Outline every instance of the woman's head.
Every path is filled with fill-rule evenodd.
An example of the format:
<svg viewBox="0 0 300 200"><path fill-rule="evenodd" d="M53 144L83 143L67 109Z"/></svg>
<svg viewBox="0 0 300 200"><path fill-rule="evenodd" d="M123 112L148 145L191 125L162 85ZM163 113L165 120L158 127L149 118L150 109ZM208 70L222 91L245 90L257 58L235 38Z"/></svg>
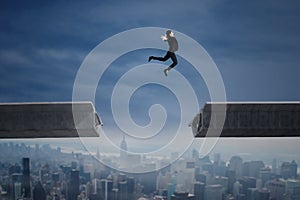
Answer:
<svg viewBox="0 0 300 200"><path fill-rule="evenodd" d="M170 30L167 30L166 33L167 37L174 37L174 33Z"/></svg>

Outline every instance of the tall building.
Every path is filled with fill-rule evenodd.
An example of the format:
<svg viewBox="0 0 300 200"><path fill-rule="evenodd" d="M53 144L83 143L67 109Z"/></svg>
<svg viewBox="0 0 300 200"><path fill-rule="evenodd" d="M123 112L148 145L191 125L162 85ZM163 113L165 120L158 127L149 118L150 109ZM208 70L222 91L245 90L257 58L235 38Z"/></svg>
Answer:
<svg viewBox="0 0 300 200"><path fill-rule="evenodd" d="M16 182L15 184L14 182L14 190L13 188L14 195L12 196L14 196L13 200L17 200L22 198L22 190L21 183L20 182Z"/></svg>
<svg viewBox="0 0 300 200"><path fill-rule="evenodd" d="M237 179L242 177L243 163L242 158L239 156L233 156L230 160L230 162L228 168L230 170L231 170L235 171L236 175L236 177Z"/></svg>
<svg viewBox="0 0 300 200"><path fill-rule="evenodd" d="M100 192L102 199L106 200L107 199L106 194L107 187L106 186L106 179L102 179L100 180L101 186L101 191Z"/></svg>
<svg viewBox="0 0 300 200"><path fill-rule="evenodd" d="M233 193L232 193L235 198L237 198L238 194L239 195L242 188L242 186L239 181L236 181L233 185Z"/></svg>
<svg viewBox="0 0 300 200"><path fill-rule="evenodd" d="M214 171L215 175L220 176L225 176L226 174L227 166L226 168L226 163L223 161L219 161L218 164L214 164Z"/></svg>
<svg viewBox="0 0 300 200"><path fill-rule="evenodd" d="M198 182L203 182L205 185L206 183L207 178L205 174L201 173L196 173L195 176L195 180Z"/></svg>
<svg viewBox="0 0 300 200"><path fill-rule="evenodd" d="M277 174L277 159L273 159L272 164L272 173Z"/></svg>
<svg viewBox="0 0 300 200"><path fill-rule="evenodd" d="M243 176L245 176L249 177L250 175L250 162L244 162L243 165L243 171L242 169L243 173Z"/></svg>
<svg viewBox="0 0 300 200"><path fill-rule="evenodd" d="M184 170L178 172L177 174L176 187L176 191L193 193L193 189L194 187L193 183L194 179L194 175L192 171L188 169L184 169Z"/></svg>
<svg viewBox="0 0 300 200"><path fill-rule="evenodd" d="M166 173L159 172L159 174L157 178L156 189L157 190L166 189L168 184L169 182L170 184L171 179L170 181L171 177L169 175L168 177Z"/></svg>
<svg viewBox="0 0 300 200"><path fill-rule="evenodd" d="M244 177L241 179L239 179L239 183L240 182L242 186L241 193L242 193L247 195L249 187L250 188L256 188L256 178L252 177Z"/></svg>
<svg viewBox="0 0 300 200"><path fill-rule="evenodd" d="M112 191L112 200L118 200L118 189L116 188L115 187Z"/></svg>
<svg viewBox="0 0 300 200"><path fill-rule="evenodd" d="M128 188L127 181L122 181L118 183L118 200L128 200L128 190L127 190Z"/></svg>
<svg viewBox="0 0 300 200"><path fill-rule="evenodd" d="M136 175L136 177L139 181L140 183L143 187L143 193L147 195L148 195L156 191L156 185L158 173L157 171L151 171L153 172L143 173L145 174Z"/></svg>
<svg viewBox="0 0 300 200"><path fill-rule="evenodd" d="M101 195L101 190L102 192L101 187L101 183L99 179L95 178L92 180L92 186L93 190L92 188L92 193L96 195L93 196L100 195Z"/></svg>
<svg viewBox="0 0 300 200"><path fill-rule="evenodd" d="M221 160L221 154L219 153L215 153L214 156L214 164L220 165L219 164Z"/></svg>
<svg viewBox="0 0 300 200"><path fill-rule="evenodd" d="M226 173L226 177L228 177L228 193L232 194L233 192L233 184L235 183L236 179L236 175L234 170L227 170Z"/></svg>
<svg viewBox="0 0 300 200"><path fill-rule="evenodd" d="M268 189L264 188L260 190L259 189L258 196L258 200L269 200L270 196L270 191Z"/></svg>
<svg viewBox="0 0 300 200"><path fill-rule="evenodd" d="M113 198L113 181L111 180L107 180L106 187L107 187L106 192L107 190L107 194L106 197L107 195L107 200L112 200Z"/></svg>
<svg viewBox="0 0 300 200"><path fill-rule="evenodd" d="M159 196L163 198L161 199L167 199L168 197L168 190L166 189L162 189L160 190L159 191ZM128 199L129 199L129 198L128 197Z"/></svg>
<svg viewBox="0 0 300 200"><path fill-rule="evenodd" d="M212 163L208 162L209 163L204 163L202 166L202 170L205 171L207 171L210 175L214 175L214 168Z"/></svg>
<svg viewBox="0 0 300 200"><path fill-rule="evenodd" d="M280 174L282 177L282 178L286 179L291 178L290 174L291 175L290 169L291 171L290 163L288 162L283 162L281 166L280 173Z"/></svg>
<svg viewBox="0 0 300 200"><path fill-rule="evenodd" d="M42 185L41 182L38 182L35 186L33 190L33 200L46 200L46 194L45 190Z"/></svg>
<svg viewBox="0 0 300 200"><path fill-rule="evenodd" d="M214 183L212 184L218 184L222 186L222 191L224 195L228 193L228 177L218 176L217 175L214 179Z"/></svg>
<svg viewBox="0 0 300 200"><path fill-rule="evenodd" d="M127 144L125 138L125 136L123 136L123 138L120 144L120 166L122 167L126 167L127 159Z"/></svg>
<svg viewBox="0 0 300 200"><path fill-rule="evenodd" d="M125 151L126 153L127 149L127 144L125 138L125 136L123 136L123 138L120 144L121 151L122 150L124 150L120 152L120 156L122 157L122 155L124 152Z"/></svg>
<svg viewBox="0 0 300 200"><path fill-rule="evenodd" d="M259 178L259 173L260 169L265 168L265 165L263 161L250 161L249 166L249 175L250 177L254 177Z"/></svg>
<svg viewBox="0 0 300 200"><path fill-rule="evenodd" d="M256 188L248 188L247 192L246 197L247 200L257 200L258 198L258 189Z"/></svg>
<svg viewBox="0 0 300 200"><path fill-rule="evenodd" d="M295 161L294 159L291 163L290 170L290 174L291 178L292 178L296 179L297 177L297 172L298 166L296 162Z"/></svg>
<svg viewBox="0 0 300 200"><path fill-rule="evenodd" d="M272 175L271 170L270 168L262 168L259 172L259 177L262 181L262 186L264 187L266 182L270 180L271 180Z"/></svg>
<svg viewBox="0 0 300 200"><path fill-rule="evenodd" d="M204 200L205 186L205 184L201 182L198 182L194 183L194 190L195 200Z"/></svg>
<svg viewBox="0 0 300 200"><path fill-rule="evenodd" d="M205 192L204 199L207 200L222 200L222 186L220 185L209 185L205 187Z"/></svg>
<svg viewBox="0 0 300 200"><path fill-rule="evenodd" d="M22 177L24 176L20 173L13 173L15 174L11 174L10 179L10 185L11 191L9 192L10 194L10 198L14 200L15 199L19 196L16 196L16 194L19 194L19 192L16 192L16 188L18 190L18 188L19 184L23 183L22 182ZM20 188L20 194L22 190L22 189L23 188ZM18 186L16 187L15 184L17 184ZM21 187L21 185L19 186Z"/></svg>
<svg viewBox="0 0 300 200"><path fill-rule="evenodd" d="M23 174L22 187L22 191L24 191L24 197L26 198L30 198L31 196L31 192L30 175L30 159L28 158L23 158L22 160L23 170Z"/></svg>
<svg viewBox="0 0 300 200"><path fill-rule="evenodd" d="M268 181L266 184L265 183L266 187L270 192L270 197L274 199L284 199L284 197L286 181L282 179L275 179Z"/></svg>
<svg viewBox="0 0 300 200"><path fill-rule="evenodd" d="M171 198L171 194L172 196L175 191L176 187L176 183L172 182L173 183L169 183L168 186L167 191L168 189L168 200L172 199Z"/></svg>
<svg viewBox="0 0 300 200"><path fill-rule="evenodd" d="M127 180L127 188L128 198L129 200L131 199L135 199L135 181L134 177L128 177Z"/></svg>
<svg viewBox="0 0 300 200"><path fill-rule="evenodd" d="M100 199L107 200L112 200L112 195L113 197L112 193L113 187L113 181L108 179L102 179L101 182L101 190L100 194L102 194L99 196L103 197Z"/></svg>
<svg viewBox="0 0 300 200"><path fill-rule="evenodd" d="M300 199L300 180L290 179L289 178L286 182L286 193L290 200L296 200Z"/></svg>
<svg viewBox="0 0 300 200"><path fill-rule="evenodd" d="M80 194L79 189L79 171L77 170L72 170L70 176L70 178L68 186L68 198L66 199L71 200L77 200L78 195Z"/></svg>

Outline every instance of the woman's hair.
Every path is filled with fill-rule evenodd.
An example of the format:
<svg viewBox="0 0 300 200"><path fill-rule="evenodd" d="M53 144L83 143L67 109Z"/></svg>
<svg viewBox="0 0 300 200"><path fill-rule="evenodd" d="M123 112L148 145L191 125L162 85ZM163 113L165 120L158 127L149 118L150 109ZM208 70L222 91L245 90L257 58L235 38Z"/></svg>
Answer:
<svg viewBox="0 0 300 200"><path fill-rule="evenodd" d="M172 31L171 30L167 30L166 33L166 35L170 36L168 35L170 35Z"/></svg>

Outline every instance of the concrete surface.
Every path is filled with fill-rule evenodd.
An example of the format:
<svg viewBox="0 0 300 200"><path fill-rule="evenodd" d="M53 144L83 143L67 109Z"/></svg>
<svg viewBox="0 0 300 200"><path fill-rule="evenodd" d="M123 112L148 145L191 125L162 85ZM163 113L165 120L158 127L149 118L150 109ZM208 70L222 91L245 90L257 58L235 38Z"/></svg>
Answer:
<svg viewBox="0 0 300 200"><path fill-rule="evenodd" d="M91 102L53 102L49 103L0 103L0 138L46 138L69 137L78 137L79 135L82 137L99 137L99 131L98 127L101 123L100 119L95 111L94 107Z"/></svg>
<svg viewBox="0 0 300 200"><path fill-rule="evenodd" d="M300 137L300 102L227 102L225 103L206 103L201 110L192 121L191 126L193 131L194 137L212 137L217 137L217 130L221 131L220 137ZM220 122L220 116L223 116L220 108L226 106L226 113L224 127ZM209 136L207 134L211 120L212 121L210 129L213 133ZM215 106L214 113L211 112L212 106Z"/></svg>

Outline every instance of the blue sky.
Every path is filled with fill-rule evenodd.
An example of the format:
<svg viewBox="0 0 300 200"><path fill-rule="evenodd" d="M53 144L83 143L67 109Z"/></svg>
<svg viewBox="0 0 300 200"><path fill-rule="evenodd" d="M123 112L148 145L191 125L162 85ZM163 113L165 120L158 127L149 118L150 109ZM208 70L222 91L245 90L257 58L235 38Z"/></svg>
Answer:
<svg viewBox="0 0 300 200"><path fill-rule="evenodd" d="M85 58L99 43L116 34L133 28L148 27L166 27L186 34L201 44L214 60L223 78L228 101L300 101L299 85L300 61L300 2L296 0L267 0L235 1L231 0L143 1L119 1L0 1L0 102L71 101L73 85L78 69ZM105 90L99 89L95 107L108 127L113 127L110 111L109 99L113 82L123 73L136 65L145 64L149 54L164 55L163 51L147 49L143 51L130 53L119 58L106 73L103 79ZM170 113L171 120L167 121L167 127L173 127L179 117L176 111L178 103L172 94L159 86L152 85L137 91L131 103L133 119L139 124L144 125L148 122L147 114L149 106L155 103L162 103ZM184 59L179 58L179 65L175 68L189 79L196 91L200 107L210 99L205 83L195 73ZM191 119L197 112L191 114Z"/></svg>
<svg viewBox="0 0 300 200"><path fill-rule="evenodd" d="M17 101L52 101L71 100L72 87L76 73L86 55L97 45L102 41L115 34L130 29L148 26L167 27L182 32L198 41L213 58L222 74L226 88L228 100L299 100L300 95L297 91L299 68L300 38L299 17L300 4L297 0L279 1L226 1L155 1L151 2L133 1L126 2L120 1L77 1L73 2L67 1L48 2L32 1L21 2L13 1L1 1L0 62L1 68L0 101L4 102Z"/></svg>

